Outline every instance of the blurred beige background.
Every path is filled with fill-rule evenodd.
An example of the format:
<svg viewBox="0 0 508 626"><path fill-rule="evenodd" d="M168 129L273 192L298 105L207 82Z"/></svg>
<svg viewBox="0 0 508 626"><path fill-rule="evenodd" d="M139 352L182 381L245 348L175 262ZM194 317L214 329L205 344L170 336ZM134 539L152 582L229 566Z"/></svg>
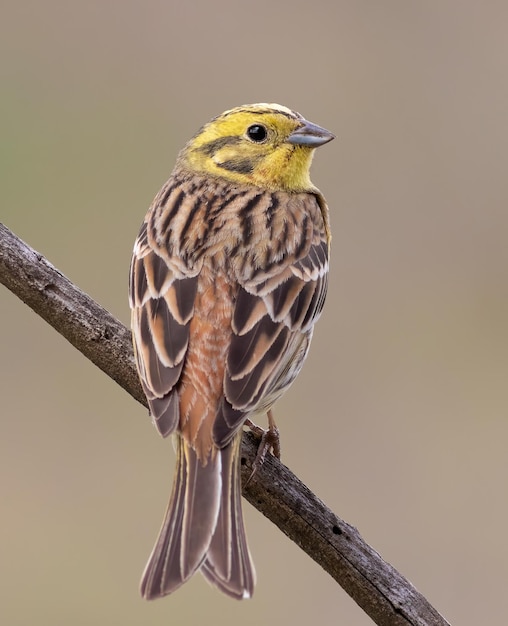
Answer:
<svg viewBox="0 0 508 626"><path fill-rule="evenodd" d="M330 296L303 374L277 408L285 462L339 515L356 526L375 548L415 584L454 625L502 624L506 622L508 571L507 441L508 437L508 158L508 5L504 2L315 1L198 2L89 0L84 2L4 0L0 22L1 220L127 324L127 275L132 245L147 206L171 170L179 147L209 118L234 105L259 101L282 102L336 133L338 139L317 152L313 178L330 202L334 236ZM0 286L0 473L1 477L0 622L8 626L214 624L231 625L335 623L364 626L372 622L323 571L246 502L247 524L259 580L254 600L238 604L219 595L198 576L173 596L150 604L140 600L136 586L157 533L169 492L174 458L170 444L158 438L145 411L6 290Z"/></svg>

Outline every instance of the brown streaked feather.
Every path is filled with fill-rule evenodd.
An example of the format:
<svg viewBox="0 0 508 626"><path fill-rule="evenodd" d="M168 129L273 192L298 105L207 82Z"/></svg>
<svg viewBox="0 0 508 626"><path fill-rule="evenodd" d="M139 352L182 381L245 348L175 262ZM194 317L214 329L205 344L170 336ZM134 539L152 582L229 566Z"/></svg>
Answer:
<svg viewBox="0 0 508 626"><path fill-rule="evenodd" d="M326 288L328 265L328 233L324 202L318 194L273 192L176 171L156 199L138 238L131 273L131 300L142 312L132 316L139 368L156 418L161 416L160 411L171 408L171 425L177 417L175 403L164 400L180 384L188 348L191 320L199 287L203 280L200 272L206 263L212 276L225 275L237 293L233 305L224 389L233 411L256 412L264 396L277 397L293 381L280 375L285 369L283 356L289 345L297 347L302 341L289 341L289 333L309 333L321 310ZM204 403L186 385L182 393L189 399L184 410L190 441L197 441L202 421L189 417ZM207 357L198 352L193 360L194 381ZM193 332L193 336L205 336L214 330L205 330L203 326ZM221 432L220 440L228 439L223 424L216 429ZM231 297L225 292L220 298L225 302ZM239 420L232 419L233 428L239 428ZM209 314L201 310L201 320Z"/></svg>
<svg viewBox="0 0 508 626"><path fill-rule="evenodd" d="M146 315L153 347L160 362L167 369L171 369L181 364L188 345L189 335L187 325L180 324L170 312L166 302L165 298L152 298L143 306L143 311ZM166 384L162 391L167 392L168 386ZM170 386L174 386L174 381Z"/></svg>
<svg viewBox="0 0 508 626"><path fill-rule="evenodd" d="M241 483L239 459L241 440L241 435L237 434L231 444L220 450L222 474L221 504L215 530L204 562L201 569L207 580L228 595L240 599L252 596L255 584L255 572L250 555L244 528L241 500Z"/></svg>
<svg viewBox="0 0 508 626"><path fill-rule="evenodd" d="M178 432L178 467L171 500L161 532L143 577L142 594L149 599L172 592L199 568L210 582L232 597L240 598L252 595L255 577L243 526L239 458L240 432L245 419L252 414L268 410L293 381L302 366L309 346L313 324L319 315L326 287L328 264L328 233L319 194L274 192L177 169L154 201L136 242L130 277L133 334L138 368L156 426L162 435Z"/></svg>
<svg viewBox="0 0 508 626"><path fill-rule="evenodd" d="M255 295L249 293L242 288L239 288L236 301L232 323L232 330L237 335L243 335L251 330L255 324L261 320L266 314L266 306L262 299Z"/></svg>
<svg viewBox="0 0 508 626"><path fill-rule="evenodd" d="M219 448L224 448L230 443L238 431L244 423L246 418L243 410L234 409L229 401L224 397L222 397L213 427L213 437L214 441Z"/></svg>
<svg viewBox="0 0 508 626"><path fill-rule="evenodd" d="M204 467L194 451L182 438L178 438L177 451L177 467L174 478L172 494L158 538L144 572L141 583L141 593L144 598L151 599L171 593L184 583L202 564L216 528L221 498L221 460L218 455ZM195 532L198 526L201 532Z"/></svg>
<svg viewBox="0 0 508 626"><path fill-rule="evenodd" d="M133 256L131 264L129 286L129 300L131 309L141 306L143 303L143 299L147 297L148 293L148 285L145 271L144 270L144 266L143 259L136 256Z"/></svg>
<svg viewBox="0 0 508 626"><path fill-rule="evenodd" d="M267 313L265 316L256 323L250 331L241 335L232 335L227 360L227 365L229 377L233 381L240 379L249 374L260 361L270 348L275 341L282 330L282 326L273 321Z"/></svg>
<svg viewBox="0 0 508 626"><path fill-rule="evenodd" d="M289 333L289 329L281 326L275 340L271 344L264 352L255 368L241 377L239 375L234 379L227 375L224 386L224 392L226 397L235 409L242 409L246 414L254 412L257 412L257 404L264 393L267 383L277 370L278 364L288 345Z"/></svg>
<svg viewBox="0 0 508 626"><path fill-rule="evenodd" d="M289 311L306 283L296 276L291 276L288 280L283 283L266 298L269 312L273 320L277 322L283 321L287 318Z"/></svg>
<svg viewBox="0 0 508 626"><path fill-rule="evenodd" d="M247 275L248 264L244 263L241 268L240 287L233 315L231 347L228 356L224 390L226 398L234 410L241 410L248 414L267 410L295 379L303 364L310 340L313 325L320 315L326 293L328 266L328 240L319 200L311 194L296 194L285 201L278 192L277 203L288 207L285 220L271 218L271 229L276 222L284 239L274 241L277 248L264 257L272 261L266 266L255 268ZM227 420L222 415L215 424L214 435L219 442L227 439L225 428Z"/></svg>
<svg viewBox="0 0 508 626"><path fill-rule="evenodd" d="M143 264L146 277L147 291L152 298L155 298L162 294L166 293L173 282L175 277L173 273L161 257L152 252L143 257Z"/></svg>
<svg viewBox="0 0 508 626"><path fill-rule="evenodd" d="M132 309L132 325L135 354L141 381L146 394L152 416L159 431L163 436L168 436L177 427L179 419L179 406L178 397L174 389L180 378L189 341L189 326L192 315L198 281L197 276L181 277L181 272L171 267L165 259L154 250L150 241L147 221L145 219L135 245L130 276L130 301Z"/></svg>
<svg viewBox="0 0 508 626"><path fill-rule="evenodd" d="M173 391L161 398L149 398L149 393L145 389L151 413L155 422L157 428L162 437L166 437L175 431L178 425L180 415L179 398L177 393Z"/></svg>
<svg viewBox="0 0 508 626"><path fill-rule="evenodd" d="M303 286L301 291L293 304L289 313L290 328L294 330L303 328L303 321L310 308L310 304L314 296L317 286L315 281L309 281Z"/></svg>
<svg viewBox="0 0 508 626"><path fill-rule="evenodd" d="M172 315L179 324L186 325L191 319L193 312L195 298L197 290L198 278L199 277L195 276L190 278L175 280L168 290L164 293L164 298Z"/></svg>

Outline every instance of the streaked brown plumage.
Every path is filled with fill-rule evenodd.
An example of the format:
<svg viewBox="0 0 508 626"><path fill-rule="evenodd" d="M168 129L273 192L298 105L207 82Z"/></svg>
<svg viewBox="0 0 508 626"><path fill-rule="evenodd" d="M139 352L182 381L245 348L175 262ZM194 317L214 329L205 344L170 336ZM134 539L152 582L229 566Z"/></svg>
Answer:
<svg viewBox="0 0 508 626"><path fill-rule="evenodd" d="M171 499L161 531L142 579L141 594L148 599L171 593L199 569L211 583L234 598L251 597L256 579L246 540L242 516L239 453L244 420L269 410L298 374L306 357L314 325L323 307L327 284L329 241L328 210L322 195L311 185L308 172L314 148L332 139L332 135L282 106L262 104L236 108L210 121L180 153L174 171L153 202L135 244L130 279L133 337L138 368L154 422L162 436L177 433L177 466Z"/></svg>

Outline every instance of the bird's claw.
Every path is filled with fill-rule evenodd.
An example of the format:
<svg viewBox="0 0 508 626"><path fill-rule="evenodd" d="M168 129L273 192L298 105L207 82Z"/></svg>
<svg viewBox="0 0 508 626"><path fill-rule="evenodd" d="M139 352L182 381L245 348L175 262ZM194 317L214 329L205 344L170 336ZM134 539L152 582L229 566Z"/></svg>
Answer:
<svg viewBox="0 0 508 626"><path fill-rule="evenodd" d="M270 410L268 416L269 425L266 430L255 424L249 419L245 420L245 425L256 435L261 439L252 467L252 471L248 479L245 484L246 487L264 463L267 453L271 451L276 458L280 460L280 434Z"/></svg>

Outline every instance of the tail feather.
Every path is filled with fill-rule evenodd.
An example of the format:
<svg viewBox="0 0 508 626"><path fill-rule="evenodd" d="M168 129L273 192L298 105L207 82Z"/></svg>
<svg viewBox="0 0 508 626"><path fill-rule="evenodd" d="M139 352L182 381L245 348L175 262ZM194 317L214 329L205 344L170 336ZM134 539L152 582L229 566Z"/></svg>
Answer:
<svg viewBox="0 0 508 626"><path fill-rule="evenodd" d="M177 465L171 497L159 535L142 577L140 590L143 597L147 599L153 599L172 593L191 577L194 572L200 568L206 556L216 526L221 500L221 454L217 455L204 466L197 457L195 451L186 444L182 438L178 436L177 453Z"/></svg>
<svg viewBox="0 0 508 626"><path fill-rule="evenodd" d="M241 432L226 447L221 449L203 466L192 448L179 436L177 446L177 465L171 497L160 533L142 577L140 594L147 599L154 599L171 593L177 589L199 569L210 583L228 595L238 599L247 598L252 595L255 583L255 573L248 548L244 527L241 503L240 456Z"/></svg>
<svg viewBox="0 0 508 626"><path fill-rule="evenodd" d="M244 526L241 502L241 483L239 458L241 439L241 432L229 445L220 451L223 483L221 493L221 502L219 514L214 533L204 562L201 571L207 580L226 594L239 599L247 598L252 596L256 580L255 571L249 552Z"/></svg>

